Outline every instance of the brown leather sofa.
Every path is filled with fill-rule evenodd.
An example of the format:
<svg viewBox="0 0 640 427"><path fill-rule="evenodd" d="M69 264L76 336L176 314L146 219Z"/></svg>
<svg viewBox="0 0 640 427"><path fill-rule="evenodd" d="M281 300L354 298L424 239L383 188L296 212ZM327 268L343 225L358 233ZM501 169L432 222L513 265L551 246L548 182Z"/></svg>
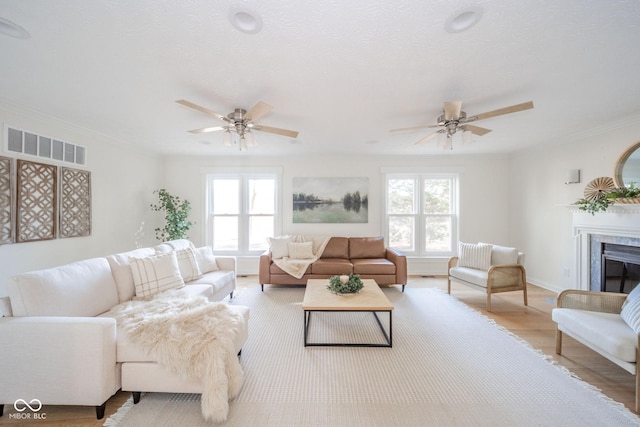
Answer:
<svg viewBox="0 0 640 427"><path fill-rule="evenodd" d="M352 274L359 274L362 279L373 279L381 285L401 284L403 293L407 282L407 270L406 257L399 252L384 246L384 241L382 237L331 237L319 259L309 266L303 276L299 279L288 274L272 262L271 254L268 250L261 255L259 269L259 282L263 291L265 284L297 284L306 285L308 279L324 279L335 275Z"/></svg>

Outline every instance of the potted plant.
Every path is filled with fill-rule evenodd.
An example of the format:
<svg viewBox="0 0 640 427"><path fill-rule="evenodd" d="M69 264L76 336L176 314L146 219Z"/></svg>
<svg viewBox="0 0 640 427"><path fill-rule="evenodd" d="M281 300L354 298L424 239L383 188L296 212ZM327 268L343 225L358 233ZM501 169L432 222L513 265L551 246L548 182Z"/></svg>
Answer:
<svg viewBox="0 0 640 427"><path fill-rule="evenodd" d="M159 211L164 212L165 218L165 224L163 228L159 227L155 229L157 239L161 241L165 241L185 238L187 232L194 223L188 220L188 215L191 209L190 203L186 200L182 200L177 196L172 195L164 189L154 191L154 194L158 194L159 204L151 204L151 208L155 211Z"/></svg>

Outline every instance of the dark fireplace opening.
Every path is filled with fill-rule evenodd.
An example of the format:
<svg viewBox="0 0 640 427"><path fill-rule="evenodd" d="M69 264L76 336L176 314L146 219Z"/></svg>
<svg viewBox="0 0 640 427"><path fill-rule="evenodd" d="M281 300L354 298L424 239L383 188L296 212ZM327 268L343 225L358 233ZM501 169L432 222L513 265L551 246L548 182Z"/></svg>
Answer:
<svg viewBox="0 0 640 427"><path fill-rule="evenodd" d="M640 247L608 243L602 243L601 262L602 267L601 271L600 290L608 292L629 293L640 283Z"/></svg>

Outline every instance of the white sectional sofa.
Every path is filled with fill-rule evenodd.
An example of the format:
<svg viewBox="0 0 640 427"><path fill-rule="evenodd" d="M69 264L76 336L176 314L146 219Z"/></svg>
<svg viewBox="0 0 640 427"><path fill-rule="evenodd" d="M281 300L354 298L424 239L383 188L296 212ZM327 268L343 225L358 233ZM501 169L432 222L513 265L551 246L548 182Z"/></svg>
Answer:
<svg viewBox="0 0 640 427"><path fill-rule="evenodd" d="M117 326L112 309L135 298L138 284L133 275L142 271L131 266L132 259L157 259L162 256L172 257L181 253L207 254L208 250L197 250L189 240L176 240L153 247L81 261L54 268L22 274L11 278L8 284L9 296L1 298L0 338L2 342L0 353L0 417L6 404L13 404L18 399L37 399L44 405L80 405L95 406L98 419L103 417L107 400L120 389L134 392L134 400L138 400L141 392L177 392L202 393L202 386L199 381L186 380L170 371L141 348L129 340L127 334ZM180 263L180 275L185 279L182 288L169 290L163 293L190 296L205 296L211 301L221 301L227 297L231 298L236 285L236 260L232 257L213 257L210 253L205 257L197 256L195 265L207 267L201 277L189 271L185 272L184 263ZM249 307L228 304L230 308L241 314L244 321L235 339L235 349L239 353L248 336ZM195 267L192 258L190 266Z"/></svg>

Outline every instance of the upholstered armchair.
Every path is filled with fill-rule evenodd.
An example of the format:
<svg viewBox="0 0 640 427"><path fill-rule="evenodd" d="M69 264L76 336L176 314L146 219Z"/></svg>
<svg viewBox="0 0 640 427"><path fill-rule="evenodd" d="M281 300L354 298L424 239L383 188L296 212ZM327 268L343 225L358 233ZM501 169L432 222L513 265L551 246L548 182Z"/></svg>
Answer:
<svg viewBox="0 0 640 427"><path fill-rule="evenodd" d="M452 281L483 291L487 294L486 310L491 312L491 295L497 293L522 290L524 305L527 305L526 271L524 267L524 254L515 248L481 243L477 244L459 243L459 256L451 257L448 263L448 293L450 294Z"/></svg>

